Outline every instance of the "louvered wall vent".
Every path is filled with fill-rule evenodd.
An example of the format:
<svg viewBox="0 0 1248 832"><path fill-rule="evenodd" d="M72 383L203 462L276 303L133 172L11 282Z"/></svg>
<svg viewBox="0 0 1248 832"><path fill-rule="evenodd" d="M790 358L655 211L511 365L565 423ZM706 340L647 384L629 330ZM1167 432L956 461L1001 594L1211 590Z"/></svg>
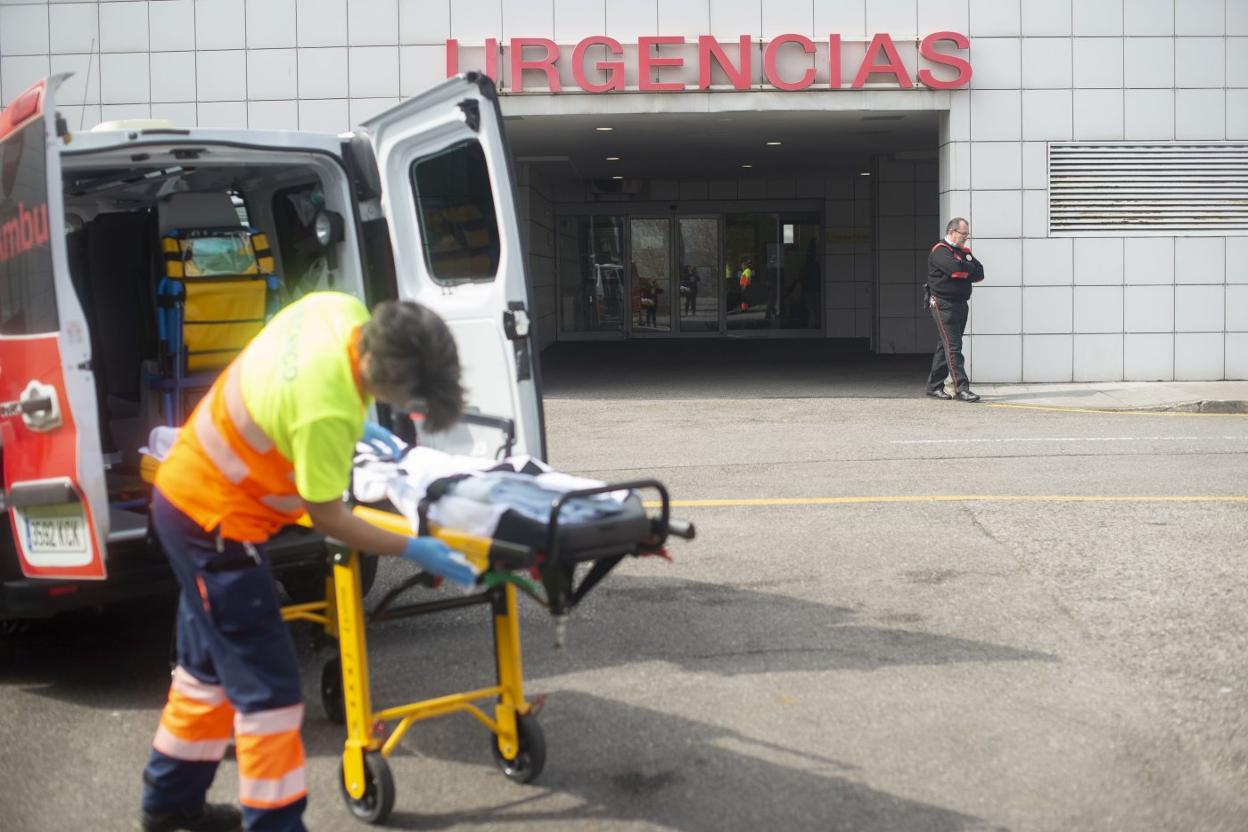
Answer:
<svg viewBox="0 0 1248 832"><path fill-rule="evenodd" d="M1248 234L1248 143L1193 143L1155 144L1133 143L1055 143L1049 145L1049 233L1059 236L1124 234Z"/></svg>

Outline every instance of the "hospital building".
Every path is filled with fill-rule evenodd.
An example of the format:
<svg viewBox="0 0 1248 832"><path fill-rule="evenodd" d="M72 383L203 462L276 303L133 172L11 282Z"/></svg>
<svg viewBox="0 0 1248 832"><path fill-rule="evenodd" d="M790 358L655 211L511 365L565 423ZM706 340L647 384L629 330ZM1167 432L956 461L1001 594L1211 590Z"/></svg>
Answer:
<svg viewBox="0 0 1248 832"><path fill-rule="evenodd" d="M1248 0L101 0L97 2L0 0L0 99L7 103L43 76L73 72L56 97L72 131L123 118L166 119L179 126L344 131L456 72L485 71L499 88L531 282L532 315L539 343L652 339L825 339L853 353L931 353L938 335L920 294L929 250L953 215L967 218L988 279L974 290L966 348L972 379L984 382L1248 379Z"/></svg>

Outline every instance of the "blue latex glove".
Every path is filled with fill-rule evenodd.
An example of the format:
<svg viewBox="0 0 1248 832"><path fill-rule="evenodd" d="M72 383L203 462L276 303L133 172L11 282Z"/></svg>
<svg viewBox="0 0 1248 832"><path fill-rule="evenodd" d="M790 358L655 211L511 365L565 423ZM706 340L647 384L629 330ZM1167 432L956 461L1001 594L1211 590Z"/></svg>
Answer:
<svg viewBox="0 0 1248 832"><path fill-rule="evenodd" d="M439 539L428 536L410 537L403 553L404 558L420 566L427 571L469 588L474 585L479 574L475 567L470 564L462 553L454 550Z"/></svg>
<svg viewBox="0 0 1248 832"><path fill-rule="evenodd" d="M362 441L371 445L381 454L382 458L396 461L400 459L404 453L405 445L392 432L373 421L365 421Z"/></svg>

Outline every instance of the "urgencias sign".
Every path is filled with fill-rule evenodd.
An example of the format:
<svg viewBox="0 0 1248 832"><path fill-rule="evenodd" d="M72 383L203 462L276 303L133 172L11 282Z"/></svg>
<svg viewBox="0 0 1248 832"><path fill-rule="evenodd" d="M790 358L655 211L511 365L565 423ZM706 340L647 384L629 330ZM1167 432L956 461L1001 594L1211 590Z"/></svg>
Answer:
<svg viewBox="0 0 1248 832"><path fill-rule="evenodd" d="M860 88L882 84L908 90L916 86L892 38L887 33L874 33L852 78L842 78L842 36L834 33L818 44L805 35L789 33L759 42L744 34L728 51L717 38L703 34L694 42L680 36L640 37L634 46L604 35L593 35L580 40L570 51L548 38L514 37L505 44L509 71L505 92L565 92L560 70L570 59L572 80L581 91L592 93L632 90L644 92L708 91L714 89L756 90L753 59L761 46L762 84L780 90L831 89ZM919 59L930 65L917 69L917 83L932 89L964 88L973 76L969 59L951 52L970 49L967 35L941 30L919 40ZM484 42L484 72L498 82L500 59L504 52L498 39L492 37ZM446 67L448 78L460 72L460 45L457 39L446 40ZM821 71L809 57L824 51L827 62ZM696 81L693 69L691 47L696 47ZM727 79L727 84L714 84L716 76ZM596 71L594 79L588 75L588 63ZM781 68L782 61L797 67ZM736 60L728 53L735 46ZM540 86L525 86L539 80Z"/></svg>

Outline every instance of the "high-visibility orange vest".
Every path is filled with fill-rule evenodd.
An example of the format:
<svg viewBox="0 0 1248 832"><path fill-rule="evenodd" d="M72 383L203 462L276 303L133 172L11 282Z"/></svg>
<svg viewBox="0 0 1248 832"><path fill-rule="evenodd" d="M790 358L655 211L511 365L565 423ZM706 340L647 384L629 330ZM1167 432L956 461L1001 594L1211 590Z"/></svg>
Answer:
<svg viewBox="0 0 1248 832"><path fill-rule="evenodd" d="M239 378L241 354L220 376L192 414L171 451L157 473L155 485L169 501L207 531L217 529L222 537L232 540L257 543L266 541L276 531L299 520L305 509L295 488L293 465L275 447L273 442L253 420L243 399Z"/></svg>

